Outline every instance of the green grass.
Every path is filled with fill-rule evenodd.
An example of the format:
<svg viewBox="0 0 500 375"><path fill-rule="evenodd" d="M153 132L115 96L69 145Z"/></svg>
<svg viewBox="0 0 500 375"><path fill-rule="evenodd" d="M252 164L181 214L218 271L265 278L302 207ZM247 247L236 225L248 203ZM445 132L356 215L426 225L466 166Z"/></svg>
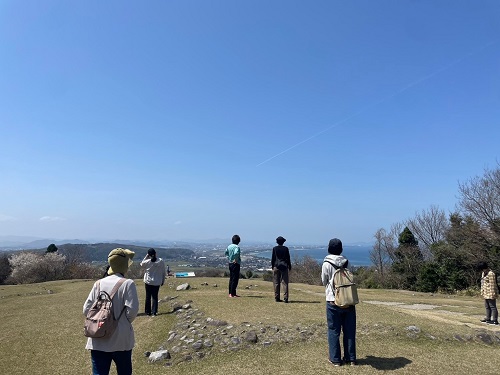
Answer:
<svg viewBox="0 0 500 375"><path fill-rule="evenodd" d="M491 346L475 342L458 342L453 335L473 335L480 329L500 335L500 328L482 325L477 321L484 313L483 301L476 297L464 297L385 290L360 290L361 303L357 308L358 325L357 346L359 366L335 368L328 364L326 335L314 341L277 344L265 348L258 344L252 349L237 352L212 354L201 360L195 360L168 368L158 364L150 365L142 353L157 349L165 340L176 319L174 314L162 314L170 311L170 304L160 304L160 315L155 318L139 316L134 323L136 346L133 352L134 374L225 374L230 373L247 374L262 373L285 374L329 374L334 371L343 374L371 374L379 372L389 372L397 374L469 374L474 373L497 374L500 363L500 348L498 344ZM7 374L91 374L90 355L84 348L82 305L92 285L92 281L74 280L15 286L0 286L0 372ZM325 308L322 287L290 283L290 304L275 304L271 283L253 279L240 281L239 293L243 298L227 299L227 279L219 278L170 279L160 290L160 297L177 296L180 303L191 299L193 306L204 311L205 315L235 324L243 322L272 324L290 326L325 323ZM439 307L431 310L406 309L396 305L384 305L379 302L434 305ZM422 330L418 338L409 338L405 328L410 325L416 325ZM176 291L174 286L187 281L195 288L182 292ZM136 280L142 307L144 291L142 280ZM208 282L209 286L202 286L202 282Z"/></svg>

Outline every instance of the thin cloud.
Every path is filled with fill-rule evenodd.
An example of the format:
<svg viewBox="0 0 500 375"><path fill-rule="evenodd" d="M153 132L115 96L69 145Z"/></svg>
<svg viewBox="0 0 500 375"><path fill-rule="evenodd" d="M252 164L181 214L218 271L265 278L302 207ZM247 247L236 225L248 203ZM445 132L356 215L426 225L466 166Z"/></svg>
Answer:
<svg viewBox="0 0 500 375"><path fill-rule="evenodd" d="M2 222L13 221L17 221L18 219L14 217L6 215L0 214L0 221Z"/></svg>
<svg viewBox="0 0 500 375"><path fill-rule="evenodd" d="M179 221L177 221L172 224L176 225L179 225L183 222Z"/></svg>
<svg viewBox="0 0 500 375"><path fill-rule="evenodd" d="M62 221L66 220L65 218L57 217L48 216L44 216L39 219L41 221L47 222Z"/></svg>
<svg viewBox="0 0 500 375"><path fill-rule="evenodd" d="M258 167L265 164L274 159L319 136L344 123L385 102L403 93L445 71L456 65L487 48L497 43L499 41L493 41L482 46L478 49L472 51L444 66L423 77L420 78L408 84L397 91L385 97L380 100L369 105L341 120L336 122L335 123L299 142L276 154L256 165Z"/></svg>

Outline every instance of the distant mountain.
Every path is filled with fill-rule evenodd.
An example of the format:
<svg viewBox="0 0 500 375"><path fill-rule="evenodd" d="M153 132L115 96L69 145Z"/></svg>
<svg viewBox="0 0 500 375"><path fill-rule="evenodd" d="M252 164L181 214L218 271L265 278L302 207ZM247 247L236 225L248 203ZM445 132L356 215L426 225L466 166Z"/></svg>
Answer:
<svg viewBox="0 0 500 375"><path fill-rule="evenodd" d="M81 259L88 262L96 261L99 262L106 262L110 251L116 248L126 248L135 252L135 261L140 261L146 256L148 249L152 246L141 246L119 243L98 243L96 244L65 244L58 246L58 251L62 254L74 257L76 256ZM195 255L194 251L190 249L175 247L177 248L171 248L155 247L157 256L166 260L171 259L190 259Z"/></svg>
<svg viewBox="0 0 500 375"><path fill-rule="evenodd" d="M34 249L45 248L51 244L60 245L70 243L84 244L88 244L89 242L84 240L76 239L65 239L61 240L51 239L46 239L33 237L13 236L0 236L0 250L15 250Z"/></svg>

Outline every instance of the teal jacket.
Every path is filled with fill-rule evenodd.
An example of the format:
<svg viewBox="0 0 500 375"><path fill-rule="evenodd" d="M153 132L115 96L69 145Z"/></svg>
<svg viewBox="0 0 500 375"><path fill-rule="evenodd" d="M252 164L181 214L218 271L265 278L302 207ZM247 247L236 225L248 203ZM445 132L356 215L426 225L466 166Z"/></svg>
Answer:
<svg viewBox="0 0 500 375"><path fill-rule="evenodd" d="M235 262L236 263L241 264L240 249L238 245L232 244L227 247L227 248L225 252L225 256L227 257L229 262L231 263Z"/></svg>

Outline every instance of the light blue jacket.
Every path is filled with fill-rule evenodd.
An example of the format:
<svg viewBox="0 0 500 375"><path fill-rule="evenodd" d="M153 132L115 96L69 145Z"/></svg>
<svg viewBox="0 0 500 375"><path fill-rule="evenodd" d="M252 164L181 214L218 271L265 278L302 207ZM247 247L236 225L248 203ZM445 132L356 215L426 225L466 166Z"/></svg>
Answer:
<svg viewBox="0 0 500 375"><path fill-rule="evenodd" d="M227 248L225 252L225 255L228 259L229 263L236 263L241 264L240 249L238 245L232 244L227 247Z"/></svg>

